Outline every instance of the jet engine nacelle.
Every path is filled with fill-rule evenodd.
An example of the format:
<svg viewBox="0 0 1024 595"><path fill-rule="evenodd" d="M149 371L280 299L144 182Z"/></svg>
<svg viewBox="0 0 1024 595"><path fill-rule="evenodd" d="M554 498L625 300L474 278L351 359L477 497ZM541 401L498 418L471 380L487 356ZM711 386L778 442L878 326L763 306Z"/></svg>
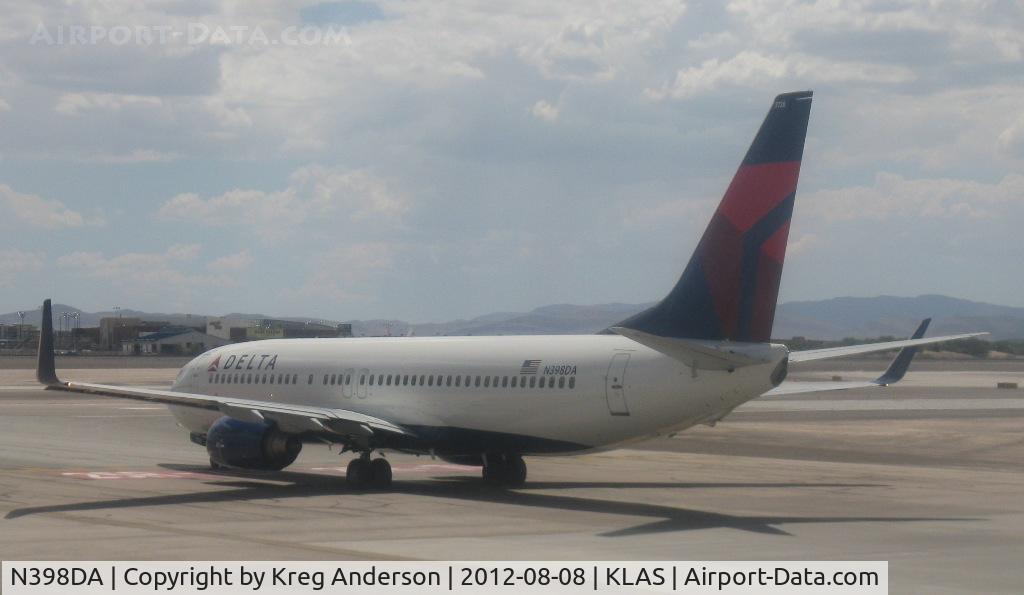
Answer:
<svg viewBox="0 0 1024 595"><path fill-rule="evenodd" d="M220 418L209 428L206 438L206 447L212 462L224 466L246 469L269 470L281 470L294 462L301 450L303 444L296 436L283 433L271 424L245 422L226 416Z"/></svg>

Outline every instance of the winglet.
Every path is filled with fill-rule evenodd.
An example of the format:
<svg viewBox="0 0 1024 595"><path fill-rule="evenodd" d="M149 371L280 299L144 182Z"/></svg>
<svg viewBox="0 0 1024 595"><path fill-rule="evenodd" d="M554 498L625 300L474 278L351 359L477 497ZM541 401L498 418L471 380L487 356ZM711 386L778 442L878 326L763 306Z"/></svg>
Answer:
<svg viewBox="0 0 1024 595"><path fill-rule="evenodd" d="M58 378L55 369L54 340L51 299L47 299L43 301L41 325L39 338L37 368L37 380L47 386L56 386L62 384Z"/></svg>
<svg viewBox="0 0 1024 595"><path fill-rule="evenodd" d="M916 346L905 347L900 350L887 369L875 382L881 385L886 386L900 381L904 376L920 347ZM917 329L910 339L919 339L923 337L931 321L931 318L927 318L922 321Z"/></svg>

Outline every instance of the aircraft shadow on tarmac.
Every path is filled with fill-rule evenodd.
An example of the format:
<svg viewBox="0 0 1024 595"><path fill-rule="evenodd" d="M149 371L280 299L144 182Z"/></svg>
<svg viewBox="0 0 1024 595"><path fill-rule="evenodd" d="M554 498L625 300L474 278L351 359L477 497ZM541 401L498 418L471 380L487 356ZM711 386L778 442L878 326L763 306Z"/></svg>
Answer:
<svg viewBox="0 0 1024 595"><path fill-rule="evenodd" d="M620 537L655 533L717 528L729 528L756 533L791 536L776 525L827 523L859 523L872 522L889 523L942 521L955 522L979 520L970 518L884 516L778 516L734 515L665 505L530 492L534 490L582 488L677 489L722 488L735 489L888 487L880 484L826 483L766 483L746 482L724 483L650 482L533 482L522 488L509 490L486 486L476 479L448 477L395 482L387 492L419 496L602 514L653 518L653 522L601 533L604 537ZM9 511L4 519L11 520L33 515L142 507L264 500L349 494L356 497L376 493L372 491L350 492L343 477L301 472L256 473L225 471L212 472L206 467L167 464L160 466L173 470L207 474L213 479L206 484L228 489L21 508Z"/></svg>

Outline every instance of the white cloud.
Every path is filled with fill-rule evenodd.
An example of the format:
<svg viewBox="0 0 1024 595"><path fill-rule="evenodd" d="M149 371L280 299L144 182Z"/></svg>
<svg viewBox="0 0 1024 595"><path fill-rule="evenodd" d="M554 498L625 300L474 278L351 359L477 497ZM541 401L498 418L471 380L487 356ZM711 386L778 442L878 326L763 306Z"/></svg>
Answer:
<svg viewBox="0 0 1024 595"><path fill-rule="evenodd" d="M961 58L985 62L1018 62L1024 53L1024 39L1020 34L1020 9L996 2L964 2L937 0L913 0L902 2L837 2L833 0L819 0L808 2L794 2L790 0L732 0L727 10L751 30L754 38L765 45L786 46L799 34L808 31L827 36L845 33L864 33L891 32L904 34L918 32L939 34L950 39L949 48Z"/></svg>
<svg viewBox="0 0 1024 595"><path fill-rule="evenodd" d="M181 158L180 154L172 152L164 152L153 150L137 149L126 153L116 154L103 153L91 155L82 155L75 158L76 161L87 163L118 164L139 163L167 163Z"/></svg>
<svg viewBox="0 0 1024 595"><path fill-rule="evenodd" d="M642 231L668 227L676 227L698 221L708 221L720 199L697 199L686 197L675 196L670 199L645 203L636 200L623 203L621 219L623 226L628 229Z"/></svg>
<svg viewBox="0 0 1024 595"><path fill-rule="evenodd" d="M69 208L61 202L56 200L45 199L37 195L20 193L5 185L0 183L0 206L7 215L4 219L8 221L8 227L12 223L40 229L54 230L92 226L101 226L106 223L101 216L86 217L79 212Z"/></svg>
<svg viewBox="0 0 1024 595"><path fill-rule="evenodd" d="M832 190L821 190L804 195L799 200L801 206L808 214L829 221L864 219L888 220L897 217L942 219L955 218L989 219L1009 214L1009 209L1019 209L1024 203L1024 175L1010 174L994 183L945 178L921 179L908 179L899 174L883 173L878 175L872 186L856 186Z"/></svg>
<svg viewBox="0 0 1024 595"><path fill-rule="evenodd" d="M813 250L821 245L824 241L818 235L811 233L801 235L798 239L789 238L787 249L788 254L792 256L799 256Z"/></svg>
<svg viewBox="0 0 1024 595"><path fill-rule="evenodd" d="M703 33L698 38L688 41L686 46L690 49L700 51L711 50L719 48L732 46L740 42L740 40L737 35L730 31L721 31L713 33Z"/></svg>
<svg viewBox="0 0 1024 595"><path fill-rule="evenodd" d="M229 271L223 270L224 259L214 260L204 268L198 261L202 247L197 244L173 244L162 252L132 252L107 257L102 252L90 251L76 251L56 258L56 264L70 276L102 282L105 287L115 287L125 300L138 300L145 303L173 303L182 308L211 291L239 286L239 279Z"/></svg>
<svg viewBox="0 0 1024 595"><path fill-rule="evenodd" d="M1005 154L1012 157L1024 158L1024 113L1016 119L1016 120L1000 133L997 139L998 148Z"/></svg>
<svg viewBox="0 0 1024 595"><path fill-rule="evenodd" d="M679 1L664 0L630 5L620 5L613 3L589 3L579 6L564 5L565 12L551 16L550 22L557 23L560 19L564 23L557 32L548 35L542 40L530 40L520 46L519 52L522 57L534 64L545 77L583 83L611 81L637 60L642 51L670 31L672 27L686 12L686 3ZM533 29L526 31L535 33L542 30L539 23L531 23Z"/></svg>
<svg viewBox="0 0 1024 595"><path fill-rule="evenodd" d="M783 80L792 80L799 85L806 86L824 82L871 82L877 84L903 83L914 80L914 73L906 67L871 63L831 61L806 55L790 54L783 57L762 54L755 51L744 51L724 61L717 58L706 60L699 66L686 68L677 72L674 82L666 88L646 90L649 97L659 99L669 96L675 98L685 98L704 93L711 93L725 86L738 86L757 87Z"/></svg>
<svg viewBox="0 0 1024 595"><path fill-rule="evenodd" d="M179 194L163 204L158 211L159 217L166 220L188 221L208 226L243 226L257 231L264 240L279 241L301 230L304 226L340 220L391 228L400 227L408 206L405 199L393 192L383 180L367 170L341 171L317 165L311 165L299 169L291 174L288 187L281 191L244 190L238 189L205 199L193 193Z"/></svg>
<svg viewBox="0 0 1024 595"><path fill-rule="evenodd" d="M58 257L56 265L79 271L87 275L124 283L139 281L155 281L162 278L174 266L192 261L198 256L201 247L196 244L174 244L161 253L153 253L131 252L108 258L100 252L79 251ZM164 278L165 283L173 280ZM181 276L175 273L174 277Z"/></svg>
<svg viewBox="0 0 1024 595"><path fill-rule="evenodd" d="M388 242L379 241L341 244L311 258L311 271L304 282L294 288L284 287L279 291L287 298L313 299L318 300L325 299L339 302L368 301L374 299L375 293L373 280L395 269L399 256L408 249L406 245L396 242Z"/></svg>
<svg viewBox="0 0 1024 595"><path fill-rule="evenodd" d="M224 272L237 272L245 270L251 265L253 258L248 250L243 250L237 253L225 255L214 260L207 265L207 269L213 272L223 273Z"/></svg>
<svg viewBox="0 0 1024 595"><path fill-rule="evenodd" d="M535 117L548 122L552 122L558 119L559 113L559 108L544 100L540 100L533 105L531 112Z"/></svg>
<svg viewBox="0 0 1024 595"><path fill-rule="evenodd" d="M24 251L16 248L0 249L0 286L7 287L15 285L18 281L18 273L31 272L41 270L46 258L45 254L41 252Z"/></svg>
<svg viewBox="0 0 1024 595"><path fill-rule="evenodd" d="M157 108L162 106L163 102L159 97L124 94L100 93L67 93L60 97L54 109L57 113L67 116L85 115L92 111L107 111L116 112L128 107Z"/></svg>

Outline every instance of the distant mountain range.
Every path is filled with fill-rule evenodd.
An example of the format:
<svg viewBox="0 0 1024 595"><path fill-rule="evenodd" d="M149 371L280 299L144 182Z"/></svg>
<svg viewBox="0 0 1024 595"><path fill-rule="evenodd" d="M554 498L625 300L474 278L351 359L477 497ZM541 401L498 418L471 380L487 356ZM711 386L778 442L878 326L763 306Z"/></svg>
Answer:
<svg viewBox="0 0 1024 595"><path fill-rule="evenodd" d="M1024 339L1024 308L1003 306L937 295L924 295L915 297L882 296L867 298L847 297L816 301L787 302L778 306L773 336L782 339L800 336L815 339L869 338L887 335L902 336L910 334L922 317L934 318L929 334L947 334L972 331L989 331L992 339ZM595 305L552 305L537 308L528 312L507 312L490 314L471 319L437 323L413 324L398 320L351 320L355 335L405 335L411 332L417 336L454 335L582 334L597 332L651 305L614 303ZM76 312L80 314L80 327L97 326L101 318L118 316L167 321L172 324L205 326L206 315L155 313L125 309L114 311L88 313L68 305L58 304L53 307L55 313ZM304 317L273 317L260 314L231 313L222 317L237 319L270 318L303 321L320 319ZM39 308L26 310L25 323L39 326ZM18 313L0 314L0 323L12 324L20 322Z"/></svg>

